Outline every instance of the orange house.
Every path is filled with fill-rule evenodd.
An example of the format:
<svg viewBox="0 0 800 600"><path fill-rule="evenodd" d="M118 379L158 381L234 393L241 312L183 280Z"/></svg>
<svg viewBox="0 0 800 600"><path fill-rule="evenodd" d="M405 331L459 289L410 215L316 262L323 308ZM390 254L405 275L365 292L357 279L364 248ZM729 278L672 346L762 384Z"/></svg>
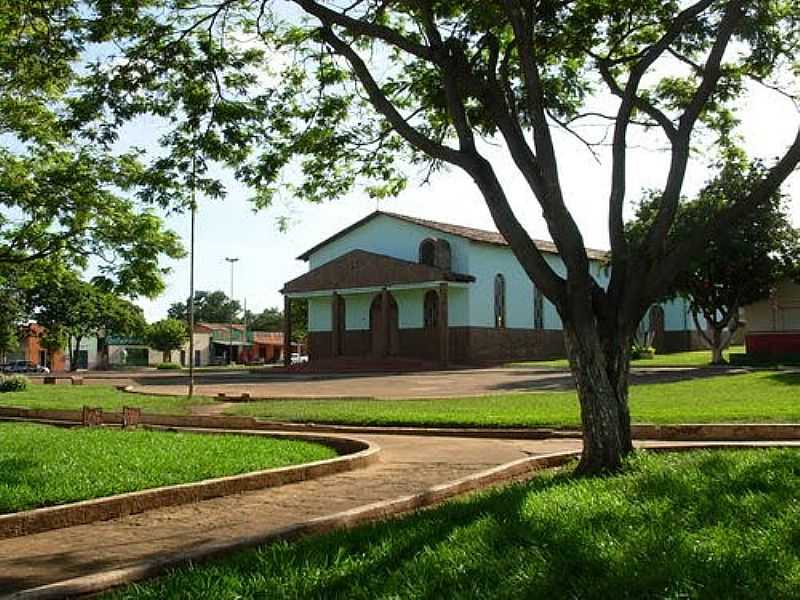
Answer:
<svg viewBox="0 0 800 600"><path fill-rule="evenodd" d="M21 332L21 349L22 359L27 360L36 364L48 367L53 371L62 371L66 370L66 357L62 351L58 351L52 352L41 346L41 338L46 332L45 328L35 323L32 323L22 327Z"/></svg>

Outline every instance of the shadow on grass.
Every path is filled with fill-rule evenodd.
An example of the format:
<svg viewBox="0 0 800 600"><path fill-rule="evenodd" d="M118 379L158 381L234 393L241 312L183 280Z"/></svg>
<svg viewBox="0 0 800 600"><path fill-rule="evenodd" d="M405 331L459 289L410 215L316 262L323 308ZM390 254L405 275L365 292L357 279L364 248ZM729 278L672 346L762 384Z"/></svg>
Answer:
<svg viewBox="0 0 800 600"><path fill-rule="evenodd" d="M311 598L672 598L687 597L724 598L796 597L800 584L800 508L795 501L800 490L800 453L794 450L637 455L624 475L601 479L571 480L566 474L544 475L526 483L478 495L398 520L237 554L222 561L180 570L152 583L122 591L120 597L143 598L206 597Z"/></svg>
<svg viewBox="0 0 800 600"><path fill-rule="evenodd" d="M0 488L7 487L17 486L23 483L30 483L33 477L40 478L41 470L42 465L38 462L30 459L13 457L9 458L0 459ZM2 511L2 504L0 504L0 514Z"/></svg>
<svg viewBox="0 0 800 600"><path fill-rule="evenodd" d="M778 373L769 374L768 378L770 381L790 386L800 386L800 372L778 372Z"/></svg>

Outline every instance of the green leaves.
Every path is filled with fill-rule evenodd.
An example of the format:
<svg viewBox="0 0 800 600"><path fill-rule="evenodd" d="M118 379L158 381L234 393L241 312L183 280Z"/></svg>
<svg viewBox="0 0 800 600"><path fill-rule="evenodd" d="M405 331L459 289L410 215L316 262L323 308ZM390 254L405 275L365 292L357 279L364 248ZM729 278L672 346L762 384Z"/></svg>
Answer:
<svg viewBox="0 0 800 600"><path fill-rule="evenodd" d="M144 334L145 322L141 309L94 284L83 281L73 272L54 265L40 275L27 292L27 301L32 315L38 323L47 329L55 345L63 347L64 337L69 336L77 338L95 335L108 335L133 336Z"/></svg>
<svg viewBox="0 0 800 600"><path fill-rule="evenodd" d="M108 289L131 296L154 296L162 291L164 270L158 266L160 257L180 258L185 254L177 234L163 228L163 222L154 213L138 208L133 201L118 195L117 190L132 188L143 175L133 154L116 159L87 148L71 149L45 147L18 154L0 148L0 206L18 218L0 221L0 269L16 264L42 261L55 255L79 268L85 268L93 258Z"/></svg>
<svg viewBox="0 0 800 600"><path fill-rule="evenodd" d="M185 321L169 318L150 324L147 328L147 344L154 349L166 353L182 348L189 338L189 332Z"/></svg>

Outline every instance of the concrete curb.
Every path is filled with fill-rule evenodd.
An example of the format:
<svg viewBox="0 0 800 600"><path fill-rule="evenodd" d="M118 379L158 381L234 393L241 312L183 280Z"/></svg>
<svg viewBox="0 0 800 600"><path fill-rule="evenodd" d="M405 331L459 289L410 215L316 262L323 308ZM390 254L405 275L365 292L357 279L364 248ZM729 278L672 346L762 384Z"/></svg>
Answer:
<svg viewBox="0 0 800 600"><path fill-rule="evenodd" d="M154 426L269 431L318 434L371 435L400 435L479 438L520 439L572 438L581 436L580 430L568 428L528 428L369 426L345 425L275 421L246 416L224 415L185 415L141 414L141 424ZM632 424L633 438L640 440L682 441L744 441L757 439L769 441L800 440L800 423L690 423L686 424ZM54 425L57 421L81 422L81 410L30 409L0 406L0 420L14 419L47 421ZM104 412L103 419L107 424L122 425L122 413Z"/></svg>
<svg viewBox="0 0 800 600"><path fill-rule="evenodd" d="M366 435L404 435L512 439L578 438L582 435L580 429L558 428L496 428L426 427L364 426L282 422L257 419L257 423L270 429L290 431ZM664 425L646 424L632 425L632 436L637 440L700 442L715 441L728 441L732 442L753 440L776 441L800 440L800 424L784 423L785 424L710 423L708 424L686 424Z"/></svg>
<svg viewBox="0 0 800 600"><path fill-rule="evenodd" d="M366 467L378 462L380 458L380 446L358 439L272 432L242 431L238 432L184 427L181 431L198 434L246 435L314 442L325 445L344 455L335 458L243 474L155 488L78 502L0 515L0 539L29 535L46 531L118 518L155 509L192 503L223 496L284 485ZM169 430L175 428L149 427L147 428Z"/></svg>
<svg viewBox="0 0 800 600"><path fill-rule="evenodd" d="M116 587L159 575L166 570L186 563L203 561L241 550L280 540L293 540L305 536L352 528L369 522L393 517L435 505L456 496L520 477L530 476L540 470L563 466L580 455L579 451L568 451L521 459L456 480L429 488L421 493L366 505L347 511L306 521L262 535L247 536L221 543L206 543L189 551L140 562L123 568L110 570L28 589L0 598L0 600L45 600L94 594ZM780 443L735 443L696 444L673 446L664 445L647 449L656 452L687 451L705 449L741 449L781 447Z"/></svg>

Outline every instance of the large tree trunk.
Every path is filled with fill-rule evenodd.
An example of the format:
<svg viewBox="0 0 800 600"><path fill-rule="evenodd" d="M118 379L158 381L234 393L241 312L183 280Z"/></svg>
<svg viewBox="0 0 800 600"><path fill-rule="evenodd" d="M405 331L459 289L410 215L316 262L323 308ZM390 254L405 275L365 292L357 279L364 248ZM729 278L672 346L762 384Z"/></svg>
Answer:
<svg viewBox="0 0 800 600"><path fill-rule="evenodd" d="M581 475L590 475L616 471L621 468L623 458L633 450L628 402L629 340L624 334L612 331L602 336L595 324L578 324L565 322L564 329L566 347L580 402L583 437L583 447L581 459L575 473Z"/></svg>
<svg viewBox="0 0 800 600"><path fill-rule="evenodd" d="M71 357L70 364L70 371L72 372L77 371L79 361L80 343L82 339L82 336L75 336L75 341L74 350L71 346L71 342L72 338L68 339L68 345L70 348L70 353Z"/></svg>
<svg viewBox="0 0 800 600"><path fill-rule="evenodd" d="M693 318L697 331L708 345L712 354L711 365L722 365L727 364L723 355L723 351L729 346L738 325L738 308L730 310L730 314L735 314L736 316L721 320L716 320L716 315L708 314L703 315L706 321L707 327L703 328L700 323L696 312L692 313Z"/></svg>
<svg viewBox="0 0 800 600"><path fill-rule="evenodd" d="M712 355L711 365L719 365L726 364L723 355L723 351L727 345L723 342L724 332L722 327L713 327L711 333L711 339L712 343L711 347Z"/></svg>

